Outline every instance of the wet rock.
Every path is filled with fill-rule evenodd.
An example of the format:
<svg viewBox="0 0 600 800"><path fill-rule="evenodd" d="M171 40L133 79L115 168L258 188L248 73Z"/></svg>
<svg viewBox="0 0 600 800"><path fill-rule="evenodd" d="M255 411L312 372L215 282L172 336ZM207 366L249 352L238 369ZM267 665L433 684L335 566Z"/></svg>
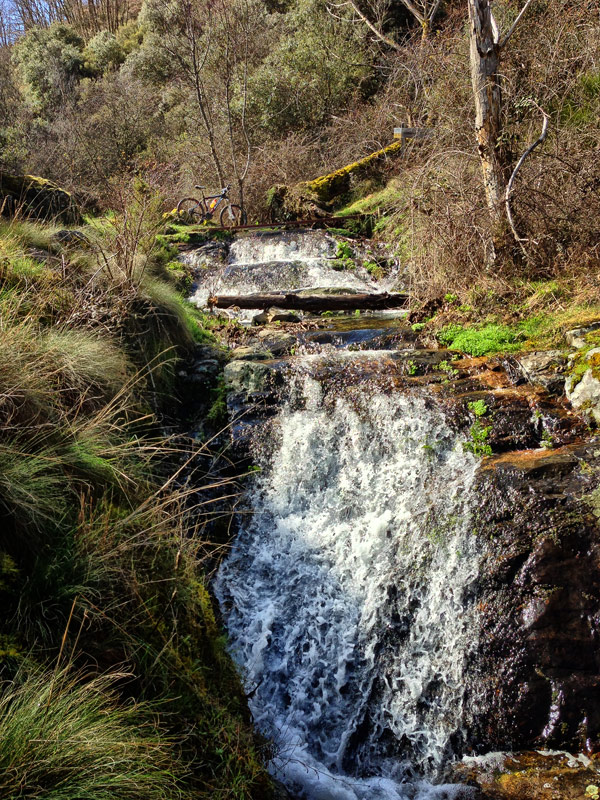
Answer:
<svg viewBox="0 0 600 800"><path fill-rule="evenodd" d="M279 322L284 323L299 323L301 320L301 316L293 312L278 308L272 307L267 310L260 313L253 317L252 321L253 325L262 325Z"/></svg>
<svg viewBox="0 0 600 800"><path fill-rule="evenodd" d="M562 394L564 382L564 374L567 363L566 357L559 351L532 352L520 357L517 361L522 371L529 382L540 385L553 394Z"/></svg>
<svg viewBox="0 0 600 800"><path fill-rule="evenodd" d="M230 356L231 360L260 361L268 360L273 358L273 353L268 350L250 346L241 346L232 350Z"/></svg>
<svg viewBox="0 0 600 800"><path fill-rule="evenodd" d="M228 242L220 241L209 241L184 254L184 259L188 264L194 268L203 270L220 266L225 265L228 259L230 246Z"/></svg>
<svg viewBox="0 0 600 800"><path fill-rule="evenodd" d="M600 530L590 504L584 500L596 487L600 467L597 446L591 441L558 450L509 453L485 461L480 471L476 490L480 498L474 524L478 536L486 543L477 592L481 624L477 656L468 675L466 690L466 720L471 744L477 752L545 747L595 750L600 744Z"/></svg>
<svg viewBox="0 0 600 800"><path fill-rule="evenodd" d="M258 336L261 341L263 346L269 350L276 357L288 354L293 347L297 344L297 338L293 335L286 332L272 329L264 329L259 332Z"/></svg>
<svg viewBox="0 0 600 800"><path fill-rule="evenodd" d="M583 755L573 755L561 752L540 751L516 753L496 753L480 758L466 758L453 766L451 778L477 788L477 796L483 800L590 800L595 797L600 783L600 762Z"/></svg>
<svg viewBox="0 0 600 800"><path fill-rule="evenodd" d="M540 478L557 478L569 474L578 466L579 460L573 452L566 448L560 451L546 450L542 449L511 452L486 460L481 467L481 472L503 472L514 476L519 480L530 480Z"/></svg>
<svg viewBox="0 0 600 800"><path fill-rule="evenodd" d="M282 384L281 370L277 364L243 360L238 360L229 363L225 368L224 373L225 384L229 390L237 394L243 395L248 398L255 393L270 392Z"/></svg>

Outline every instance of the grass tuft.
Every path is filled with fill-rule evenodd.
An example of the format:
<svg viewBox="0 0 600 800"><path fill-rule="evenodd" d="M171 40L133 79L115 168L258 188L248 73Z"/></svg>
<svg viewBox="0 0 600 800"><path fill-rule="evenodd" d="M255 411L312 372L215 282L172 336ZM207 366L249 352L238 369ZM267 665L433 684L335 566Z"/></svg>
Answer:
<svg viewBox="0 0 600 800"><path fill-rule="evenodd" d="M128 676L119 674L98 677L85 682L63 670L53 674L35 670L5 688L0 697L0 797L52 800L166 800L180 796L177 764L172 755L171 742L153 723L148 707L131 703L124 705L118 701L115 689Z"/></svg>

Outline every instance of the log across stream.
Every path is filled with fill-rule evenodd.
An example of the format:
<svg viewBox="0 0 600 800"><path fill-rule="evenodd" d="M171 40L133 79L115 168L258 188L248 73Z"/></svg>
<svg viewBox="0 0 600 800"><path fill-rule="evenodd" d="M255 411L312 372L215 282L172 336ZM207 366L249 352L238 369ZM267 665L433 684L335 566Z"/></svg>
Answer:
<svg viewBox="0 0 600 800"><path fill-rule="evenodd" d="M408 301L408 295L399 293L362 293L340 294L310 294L290 292L273 292L269 293L254 293L239 295L217 295L209 297L208 306L224 309L237 307L241 309L265 309L273 307L317 313L325 311L382 310L406 308Z"/></svg>

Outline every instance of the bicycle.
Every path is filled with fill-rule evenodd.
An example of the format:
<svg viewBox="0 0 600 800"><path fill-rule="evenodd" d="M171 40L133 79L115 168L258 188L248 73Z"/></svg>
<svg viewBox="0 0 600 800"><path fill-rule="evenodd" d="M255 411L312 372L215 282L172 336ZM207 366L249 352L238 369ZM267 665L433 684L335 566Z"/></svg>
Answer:
<svg viewBox="0 0 600 800"><path fill-rule="evenodd" d="M227 185L221 189L220 193L210 196L204 196L204 186L196 185L195 188L202 190L202 199L187 197L180 200L177 206L177 215L192 220L196 219L200 222L210 221L215 215L222 202L227 201L220 213L219 220L221 227L231 227L247 224L246 212L238 205L230 202L228 197L231 186Z"/></svg>

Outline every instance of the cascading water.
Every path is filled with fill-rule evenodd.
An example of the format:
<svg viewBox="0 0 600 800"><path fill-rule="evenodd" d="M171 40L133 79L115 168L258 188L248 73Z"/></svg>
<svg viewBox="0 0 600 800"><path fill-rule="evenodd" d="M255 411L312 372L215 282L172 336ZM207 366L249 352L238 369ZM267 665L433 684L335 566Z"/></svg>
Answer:
<svg viewBox="0 0 600 800"><path fill-rule="evenodd" d="M274 739L278 751L271 768L292 791L313 800L343 800L424 797L443 790L424 781L434 776L460 738L464 668L472 648L475 611L470 587L477 573L477 548L470 522L470 494L476 464L425 395L383 394L374 383L325 393L318 382L298 371L289 400L264 429L254 456L263 469L247 499L253 512L220 571L216 588L237 660L251 696L250 705L257 726Z"/></svg>
<svg viewBox="0 0 600 800"><path fill-rule="evenodd" d="M312 288L334 288L360 292L372 292L391 291L399 278L394 270L385 280L376 282L363 267L356 265L351 269L336 270L336 240L324 231L310 231L278 232L237 238L221 253L223 261L212 267L207 267L207 255L200 249L183 254L182 258L197 270L198 285L192 297L193 302L202 307L206 305L209 296L215 294L235 294L240 295L277 290L291 291Z"/></svg>

